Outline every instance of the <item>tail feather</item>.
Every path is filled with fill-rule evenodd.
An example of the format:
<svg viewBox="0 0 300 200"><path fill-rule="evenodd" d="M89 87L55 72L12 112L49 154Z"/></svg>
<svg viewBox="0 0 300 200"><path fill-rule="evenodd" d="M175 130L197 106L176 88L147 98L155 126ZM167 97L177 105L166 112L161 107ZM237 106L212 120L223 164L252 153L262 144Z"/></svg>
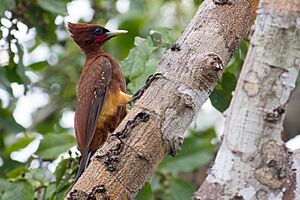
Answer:
<svg viewBox="0 0 300 200"><path fill-rule="evenodd" d="M90 158L93 156L94 152L92 150L88 150L90 151L87 151L83 154L81 159L79 168L76 175L73 183L71 187L72 188L73 186L77 181L88 166L90 162Z"/></svg>

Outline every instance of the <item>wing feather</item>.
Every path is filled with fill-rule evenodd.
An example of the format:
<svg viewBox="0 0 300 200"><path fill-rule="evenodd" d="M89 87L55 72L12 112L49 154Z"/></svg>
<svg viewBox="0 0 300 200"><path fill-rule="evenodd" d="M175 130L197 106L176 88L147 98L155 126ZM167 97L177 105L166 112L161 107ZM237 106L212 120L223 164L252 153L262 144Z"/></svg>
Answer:
<svg viewBox="0 0 300 200"><path fill-rule="evenodd" d="M111 77L112 71L111 66L109 60L104 57L99 57L95 59L90 63L86 63L87 66L84 67L80 80L78 84L78 98L76 110L75 115L75 129L77 141L79 148L82 153L89 150L90 145L94 135L97 124L98 118L100 114L106 98L108 92L108 88Z"/></svg>

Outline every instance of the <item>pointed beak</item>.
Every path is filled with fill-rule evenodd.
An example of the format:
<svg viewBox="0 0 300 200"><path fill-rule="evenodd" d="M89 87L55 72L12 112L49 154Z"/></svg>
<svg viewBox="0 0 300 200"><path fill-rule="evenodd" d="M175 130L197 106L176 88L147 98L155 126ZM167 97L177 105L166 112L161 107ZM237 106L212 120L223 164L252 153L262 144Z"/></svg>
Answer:
<svg viewBox="0 0 300 200"><path fill-rule="evenodd" d="M125 30L117 30L115 31L111 31L104 34L106 34L108 38L110 38L114 37L118 35L125 34L129 31Z"/></svg>

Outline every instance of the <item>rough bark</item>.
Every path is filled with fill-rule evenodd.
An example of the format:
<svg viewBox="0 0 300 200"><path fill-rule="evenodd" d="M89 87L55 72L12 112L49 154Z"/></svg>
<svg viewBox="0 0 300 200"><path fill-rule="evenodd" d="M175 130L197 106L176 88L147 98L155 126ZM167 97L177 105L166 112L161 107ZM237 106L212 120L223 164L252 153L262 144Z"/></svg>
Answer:
<svg viewBox="0 0 300 200"><path fill-rule="evenodd" d="M107 143L94 156L89 166L68 194L66 199L132 199L141 188L151 177L155 168L168 153L175 155L183 141L183 134L202 105L207 99L223 71L223 66L227 64L231 56L238 47L240 43L247 34L254 19L254 12L258 0L243 0L215 2L208 0L202 4L197 13L173 47L166 51L161 60L157 72L163 75L153 82L113 134L109 136Z"/></svg>
<svg viewBox="0 0 300 200"><path fill-rule="evenodd" d="M293 175L293 180L291 188L292 188L289 193L291 197L294 197L294 199L300 199L300 186L299 188L300 180L300 149L298 149L293 152L293 165L292 167L295 172ZM294 200L291 198L287 198L290 196L286 195L288 197L285 199L289 200L288 199Z"/></svg>
<svg viewBox="0 0 300 200"><path fill-rule="evenodd" d="M296 175L291 168L293 159L281 139L282 125L288 100L295 83L300 66L300 0L263 0L259 7L255 26L255 30L247 56L225 122L224 135L223 141L218 153L214 164L206 180L195 194L193 199L256 199L260 200L271 199L300 199L300 197L295 197L295 189Z"/></svg>

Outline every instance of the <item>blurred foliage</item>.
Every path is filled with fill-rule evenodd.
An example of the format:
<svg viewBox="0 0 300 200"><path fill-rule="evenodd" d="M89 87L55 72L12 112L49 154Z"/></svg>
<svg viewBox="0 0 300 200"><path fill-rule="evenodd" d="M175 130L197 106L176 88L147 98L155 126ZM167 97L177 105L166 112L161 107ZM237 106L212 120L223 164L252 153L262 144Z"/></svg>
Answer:
<svg viewBox="0 0 300 200"><path fill-rule="evenodd" d="M136 37L134 43L135 47L131 49L128 56L121 62L121 66L124 74L127 79L128 85L127 83L128 90L132 93L140 88L144 84L146 79L152 74L154 73L158 65L159 59L162 53L164 48L169 48L176 39L177 34L172 29L164 28L159 27L155 30L152 30L150 36L144 38Z"/></svg>
<svg viewBox="0 0 300 200"><path fill-rule="evenodd" d="M159 165L158 169L164 172L176 173L181 172L190 172L207 163L213 158L214 150L214 146L211 142L215 135L214 129L209 129L204 132L199 132L193 129L189 129L189 134L184 140L182 147L182 149L176 157L169 156Z"/></svg>
<svg viewBox="0 0 300 200"><path fill-rule="evenodd" d="M233 92L237 83L238 78L248 49L248 45L249 45L247 41L243 41L240 47L231 59L226 68L222 76L218 82L213 92L211 93L210 98L211 101L213 106L221 112L223 112L228 108L232 98L233 94Z"/></svg>
<svg viewBox="0 0 300 200"><path fill-rule="evenodd" d="M80 50L69 38L63 22L64 17L68 15L68 7L77 0L0 0L1 29L0 54L0 175L0 199L45 199L58 200L63 199L71 184L78 167L77 153L68 150L76 144L72 128L64 126L61 122L64 114L68 111L74 111L76 99L76 85L84 62L84 58ZM175 41L191 18L202 1L198 0L150 0L96 0L90 1L94 14L90 21L80 21L101 24L117 23L119 28L130 31L126 36L118 37L108 42L104 47L106 51L111 53L120 63L126 78L129 93L133 93L144 84L147 77L155 72L162 54ZM203 131L194 128L189 130L184 142L182 151L175 157L168 157L160 164L151 180L140 192L135 199L152 199L190 199L197 186L194 182L182 176L182 172L193 172L210 161L214 157L215 146L211 143L215 136L215 132L213 128ZM214 106L222 112L228 107L247 49L247 43L244 43L232 59L222 78L210 98ZM24 124L16 119L16 109L26 110L26 106L20 103L22 98L33 94L38 91L45 95L48 100L34 110L30 117L30 124ZM126 12L117 7L129 1L129 7ZM17 155L24 155L21 160ZM46 52L40 48L47 48ZM34 57L43 57L38 59Z"/></svg>

